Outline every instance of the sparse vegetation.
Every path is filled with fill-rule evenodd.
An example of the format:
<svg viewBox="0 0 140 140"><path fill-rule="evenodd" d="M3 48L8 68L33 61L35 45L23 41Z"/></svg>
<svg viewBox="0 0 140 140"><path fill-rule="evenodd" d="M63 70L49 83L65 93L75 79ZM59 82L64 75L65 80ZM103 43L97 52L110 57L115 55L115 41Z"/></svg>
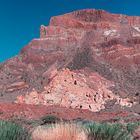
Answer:
<svg viewBox="0 0 140 140"><path fill-rule="evenodd" d="M6 121L0 121L0 140L30 140L30 138L26 130L26 129L23 128L18 124Z"/></svg>
<svg viewBox="0 0 140 140"><path fill-rule="evenodd" d="M137 129L138 126L140 126L140 122L131 122L127 124L127 131L132 134L133 133L135 129Z"/></svg>
<svg viewBox="0 0 140 140"><path fill-rule="evenodd" d="M12 122L4 121L0 121L0 140L132 140L134 131L140 126L140 122L131 122L122 124L118 123L99 123L91 121L81 120L76 120L69 122L68 121L64 122L60 121L60 119L56 117L51 115L48 116L44 117L37 121L36 122L37 125L35 125L32 128L31 139L29 133L26 132L28 131L18 124ZM40 122L44 121L44 123L43 124ZM32 123L28 124L32 126Z"/></svg>
<svg viewBox="0 0 140 140"><path fill-rule="evenodd" d="M131 140L132 138L132 137L127 130L123 129L123 127L119 124L115 123L117 124L101 123L102 124L98 123L92 122L90 123L89 123L85 125L86 127L86 129L88 137L89 140Z"/></svg>

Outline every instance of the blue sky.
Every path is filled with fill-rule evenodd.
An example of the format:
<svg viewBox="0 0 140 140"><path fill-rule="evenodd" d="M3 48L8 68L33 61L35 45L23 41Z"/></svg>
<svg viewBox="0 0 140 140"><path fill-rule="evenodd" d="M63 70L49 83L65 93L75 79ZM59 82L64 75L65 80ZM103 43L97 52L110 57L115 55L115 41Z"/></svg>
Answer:
<svg viewBox="0 0 140 140"><path fill-rule="evenodd" d="M39 31L40 25L45 24L43 25L48 25L50 17L70 12L75 10L82 9L91 8L98 9L102 9L115 13L120 13L130 15L136 15L140 16L140 0L0 0L0 62L1 62L14 56L18 54L23 47L27 44L34 38L38 38L39 36Z"/></svg>

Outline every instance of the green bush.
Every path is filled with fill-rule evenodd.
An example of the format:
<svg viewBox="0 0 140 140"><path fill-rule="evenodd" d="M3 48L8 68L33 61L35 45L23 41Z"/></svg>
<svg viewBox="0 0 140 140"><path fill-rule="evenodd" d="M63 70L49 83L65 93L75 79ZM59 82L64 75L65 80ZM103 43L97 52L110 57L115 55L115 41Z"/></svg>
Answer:
<svg viewBox="0 0 140 140"><path fill-rule="evenodd" d="M49 116L46 116L42 118L41 119L43 123L42 124L42 125L47 124L56 123L60 121L60 119L55 116L51 115L47 115Z"/></svg>
<svg viewBox="0 0 140 140"><path fill-rule="evenodd" d="M132 134L137 127L140 126L140 122L132 122L134 123L131 122L127 124L127 131Z"/></svg>
<svg viewBox="0 0 140 140"><path fill-rule="evenodd" d="M30 139L28 134L26 130L19 125L18 124L6 121L0 121L0 140L28 140Z"/></svg>
<svg viewBox="0 0 140 140"><path fill-rule="evenodd" d="M120 124L115 124L103 123L99 124L101 123L90 122L92 123L87 123L85 126L86 130L89 140L131 140L132 138L130 134L125 130L124 130Z"/></svg>

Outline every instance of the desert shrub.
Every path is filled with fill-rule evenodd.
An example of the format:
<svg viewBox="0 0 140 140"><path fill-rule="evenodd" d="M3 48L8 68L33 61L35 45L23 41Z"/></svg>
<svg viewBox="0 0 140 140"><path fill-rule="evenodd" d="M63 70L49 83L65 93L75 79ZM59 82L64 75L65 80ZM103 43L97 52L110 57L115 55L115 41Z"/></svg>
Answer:
<svg viewBox="0 0 140 140"><path fill-rule="evenodd" d="M139 125L140 127L140 122L131 122L127 124L127 131L132 134L135 130L135 128L136 130Z"/></svg>
<svg viewBox="0 0 140 140"><path fill-rule="evenodd" d="M0 121L0 139L3 140L28 140L30 139L28 134L26 130L19 125L18 124L6 121Z"/></svg>
<svg viewBox="0 0 140 140"><path fill-rule="evenodd" d="M50 127L49 128L44 126L40 126L35 129L32 134L32 140L87 140L87 138L85 132L81 129L80 128L80 127L75 124L69 123L60 123L58 124L54 124Z"/></svg>
<svg viewBox="0 0 140 140"><path fill-rule="evenodd" d="M42 125L47 124L56 123L60 121L61 120L57 117L52 115L49 115L41 118L42 122Z"/></svg>
<svg viewBox="0 0 140 140"><path fill-rule="evenodd" d="M47 121L49 117L49 123L47 123L47 125L40 126L36 128L35 129L32 134L33 138L33 140L57 140L61 139L61 140L65 139L69 140L132 140L133 136L132 138L133 131L140 125L140 123L130 123L126 124L112 123L99 123L91 121L83 120L80 119L65 123L63 122L55 123L51 124L50 122L54 122L55 121L50 121L50 115L47 119ZM83 139L80 137L82 139L78 139L78 135L83 137ZM56 117L51 117L54 118Z"/></svg>
<svg viewBox="0 0 140 140"><path fill-rule="evenodd" d="M125 130L124 130L120 124L114 124L104 123L98 124L100 123L91 122L93 123L88 123L85 125L87 134L88 135L88 139L91 140L131 140L132 138L130 134Z"/></svg>
<svg viewBox="0 0 140 140"><path fill-rule="evenodd" d="M60 119L58 117L51 115L47 115L49 116L45 116L39 119L35 120L31 120L27 122L28 124L29 125L33 128L37 127L41 125L46 125L44 126L48 127L52 124L60 122Z"/></svg>

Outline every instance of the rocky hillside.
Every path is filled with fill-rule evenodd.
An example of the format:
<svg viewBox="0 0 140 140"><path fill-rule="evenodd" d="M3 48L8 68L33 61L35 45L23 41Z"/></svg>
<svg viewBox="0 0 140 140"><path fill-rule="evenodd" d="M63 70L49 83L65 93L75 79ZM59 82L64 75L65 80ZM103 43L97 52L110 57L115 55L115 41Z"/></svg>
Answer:
<svg viewBox="0 0 140 140"><path fill-rule="evenodd" d="M125 110L134 112L140 115L140 17L132 17L124 15L112 14L102 10L82 10L54 17L52 17L48 26L42 25L40 29L40 38L34 39L26 46L22 49L20 54L17 56L0 64L0 103L14 103L38 105L44 105L48 106L53 105L70 108L87 109L93 112L98 112L104 110L108 111L111 110Z"/></svg>

